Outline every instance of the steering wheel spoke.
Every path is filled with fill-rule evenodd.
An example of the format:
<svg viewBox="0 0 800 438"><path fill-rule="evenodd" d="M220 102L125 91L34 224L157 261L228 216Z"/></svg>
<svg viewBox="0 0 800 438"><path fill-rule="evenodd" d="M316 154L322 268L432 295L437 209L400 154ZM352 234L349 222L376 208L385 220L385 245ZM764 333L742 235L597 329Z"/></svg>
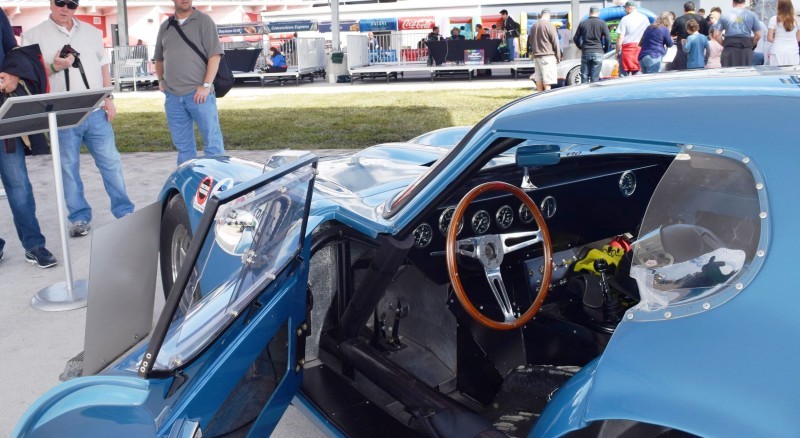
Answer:
<svg viewBox="0 0 800 438"><path fill-rule="evenodd" d="M484 193L490 191L501 191L513 194L531 211L539 230L479 236L457 240L458 227L449 227L446 237L446 257L448 273L456 296L468 314L481 324L489 328L500 330L509 330L519 328L528 322L538 311L546 297L552 272L552 249L547 225L538 208L523 190L515 186L502 182L489 182L480 185L469 191L456 207L450 223L459 223L464 217L470 203ZM505 254L529 247L542 242L544 265L541 284L535 298L528 309L520 315L516 317L502 275L502 265ZM465 292L458 270L458 255L478 260L483 266L488 283L503 316L503 321L497 321L486 316L477 309Z"/></svg>
<svg viewBox="0 0 800 438"><path fill-rule="evenodd" d="M508 296L500 270L499 266L498 268L488 268L485 270L487 279L495 298L497 301L504 316L506 323L511 323L516 319L513 312L512 304Z"/></svg>
<svg viewBox="0 0 800 438"><path fill-rule="evenodd" d="M456 242L458 254L464 256L472 258L479 258L476 250L478 247L478 238L466 238Z"/></svg>
<svg viewBox="0 0 800 438"><path fill-rule="evenodd" d="M508 253L542 242L541 230L537 230L535 231L528 231L524 232L508 233L500 235L500 240L501 238L504 253ZM509 246L508 241L516 241L520 239L528 239Z"/></svg>

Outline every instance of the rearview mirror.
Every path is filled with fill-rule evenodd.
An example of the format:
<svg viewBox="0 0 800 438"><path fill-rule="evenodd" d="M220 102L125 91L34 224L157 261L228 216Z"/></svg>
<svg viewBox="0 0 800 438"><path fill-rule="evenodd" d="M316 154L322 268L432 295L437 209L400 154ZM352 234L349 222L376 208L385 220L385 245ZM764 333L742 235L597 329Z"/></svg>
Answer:
<svg viewBox="0 0 800 438"><path fill-rule="evenodd" d="M557 145L534 144L536 145L527 145L521 146L516 149L516 165L523 167L545 166L558 164L560 160L560 147Z"/></svg>

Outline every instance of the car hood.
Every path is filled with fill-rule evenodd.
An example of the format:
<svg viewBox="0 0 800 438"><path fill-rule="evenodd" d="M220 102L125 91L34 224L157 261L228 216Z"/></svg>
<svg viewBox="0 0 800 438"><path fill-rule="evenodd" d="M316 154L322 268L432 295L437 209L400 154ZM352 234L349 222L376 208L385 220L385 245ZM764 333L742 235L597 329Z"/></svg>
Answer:
<svg viewBox="0 0 800 438"><path fill-rule="evenodd" d="M318 168L317 188L338 197L353 198L365 198L406 186L416 179L434 163L448 152L449 148L421 145L409 143L388 143L371 147L348 156L339 156L321 161Z"/></svg>

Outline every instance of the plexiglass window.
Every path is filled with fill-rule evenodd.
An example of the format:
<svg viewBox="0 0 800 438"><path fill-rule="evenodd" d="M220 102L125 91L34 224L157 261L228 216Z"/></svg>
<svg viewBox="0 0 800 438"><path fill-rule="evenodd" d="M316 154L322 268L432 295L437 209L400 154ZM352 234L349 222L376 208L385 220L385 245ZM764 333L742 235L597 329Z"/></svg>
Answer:
<svg viewBox="0 0 800 438"><path fill-rule="evenodd" d="M692 148L677 155L660 182L650 202L642 224L638 240L634 243L631 276L638 282L641 298L637 310L653 312L665 309L670 311L659 312L659 317L678 317L707 310L726 301L743 289L761 265L767 243L768 220L765 187L757 170L749 158L720 149L704 151L699 148Z"/></svg>
<svg viewBox="0 0 800 438"><path fill-rule="evenodd" d="M246 307L256 296L265 291L287 265L298 256L302 248L302 233L314 169L309 165L256 188L219 205L215 212L212 226L205 237L198 259L181 297L179 308L175 314L153 369L167 370L177 367L189 360L215 338L216 334Z"/></svg>

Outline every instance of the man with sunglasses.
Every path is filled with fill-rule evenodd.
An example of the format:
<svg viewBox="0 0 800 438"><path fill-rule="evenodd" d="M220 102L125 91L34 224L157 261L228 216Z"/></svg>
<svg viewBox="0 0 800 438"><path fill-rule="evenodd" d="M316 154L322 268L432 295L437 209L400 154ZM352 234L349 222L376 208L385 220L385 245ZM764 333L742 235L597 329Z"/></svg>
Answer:
<svg viewBox="0 0 800 438"><path fill-rule="evenodd" d="M92 210L85 197L80 174L80 148L83 143L92 155L101 175L105 189L110 198L112 213L117 219L133 212L134 206L127 195L123 176L120 156L115 144L115 137L111 122L117 114L112 97L108 97L100 109L94 111L77 127L59 130L58 134L61 151L61 162L65 199L68 211L71 238L89 234ZM54 92L77 91L102 88L112 86L108 58L102 43L102 33L96 28L73 18L79 5L78 0L50 0L51 16L45 21L22 34L23 44L39 44L49 73L50 90ZM64 50L68 44L73 51ZM66 56L62 57L62 52L70 52Z"/></svg>
<svg viewBox="0 0 800 438"><path fill-rule="evenodd" d="M25 250L26 260L43 268L51 267L57 265L57 260L45 247L45 238L41 231L36 215L36 208L33 190L29 179L25 160L24 147L18 139L14 138L0 141L0 176L13 217L13 221L19 238ZM5 71L7 66L5 62L8 53L17 46L11 25L4 11L0 7L0 67L0 93L10 93L16 91L21 77ZM2 260L5 241L0 237L0 260Z"/></svg>

